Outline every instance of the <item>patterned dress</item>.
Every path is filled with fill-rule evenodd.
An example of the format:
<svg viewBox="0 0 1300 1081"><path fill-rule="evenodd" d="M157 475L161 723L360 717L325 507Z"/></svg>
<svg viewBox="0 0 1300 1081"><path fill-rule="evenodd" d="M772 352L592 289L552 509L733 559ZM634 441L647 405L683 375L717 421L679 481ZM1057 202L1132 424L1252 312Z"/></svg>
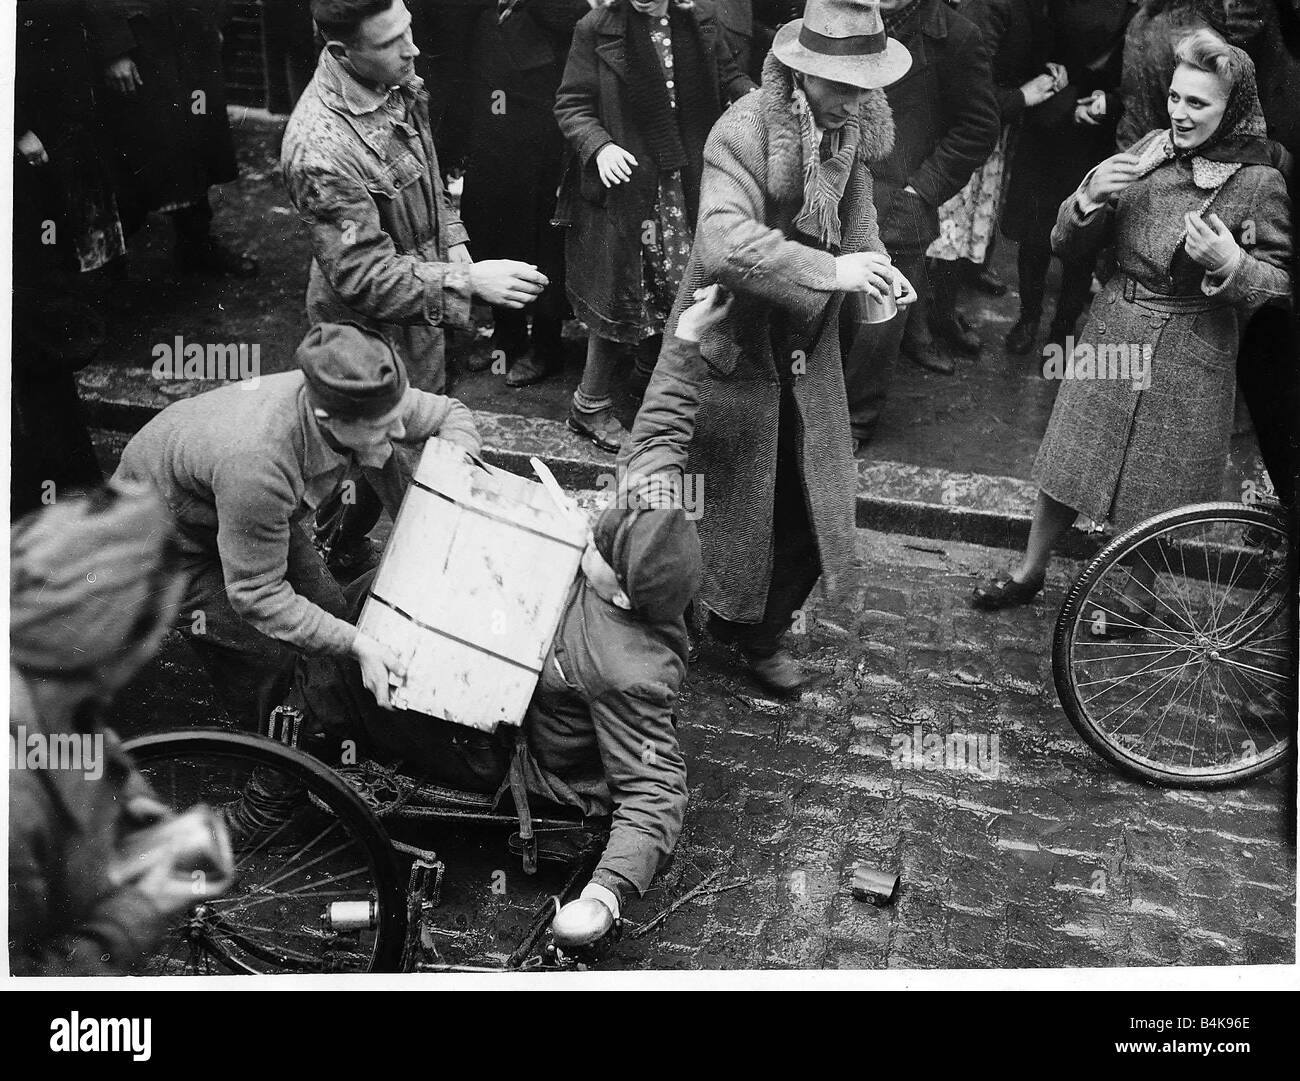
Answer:
<svg viewBox="0 0 1300 1081"><path fill-rule="evenodd" d="M660 172L657 201L658 229L643 240L643 261L645 284L645 305L641 321L640 338L644 339L660 333L671 309L687 265L693 240L686 209L686 198L680 170ZM651 30L651 37L664 72L665 82L672 108L677 109L677 98L673 73L673 56L668 17L657 19Z"/></svg>
<svg viewBox="0 0 1300 1081"><path fill-rule="evenodd" d="M997 226L1007 155L1009 128L1004 127L994 151L982 166L976 169L963 189L939 208L940 234L930 245L926 254L930 257L947 261L966 259L976 264L983 263Z"/></svg>

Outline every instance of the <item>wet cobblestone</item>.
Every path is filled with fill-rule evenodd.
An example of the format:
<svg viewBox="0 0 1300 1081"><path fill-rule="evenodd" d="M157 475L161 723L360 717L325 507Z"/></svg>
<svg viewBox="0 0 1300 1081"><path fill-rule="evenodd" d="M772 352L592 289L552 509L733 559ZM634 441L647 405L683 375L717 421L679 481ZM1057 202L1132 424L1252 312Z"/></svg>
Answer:
<svg viewBox="0 0 1300 1081"><path fill-rule="evenodd" d="M795 702L775 702L754 685L732 651L706 641L682 698L679 730L689 769L691 803L675 860L645 898L627 908L628 928L645 923L715 870L717 886L747 880L740 888L687 902L645 937L625 938L608 966L636 968L896 968L1284 963L1294 961L1295 858L1284 774L1280 771L1234 791L1194 792L1150 788L1117 775L1076 736L1051 690L1049 637L1073 566L1060 564L1039 604L989 617L968 610L965 599L975 577L1007 566L1008 552L925 540L942 555L908 548L911 539L861 532L859 584L843 608L815 601L792 648L817 674ZM509 949L494 931L520 927L551 882L526 880L495 835L449 850L445 918L488 930L479 959ZM128 726L172 724L203 709L179 698L188 656L173 648L140 687ZM996 757L971 768L901 768L893 751L919 729L923 735L997 737ZM895 904L879 909L853 899L849 884L858 863L898 870L903 882ZM509 890L499 897L488 886L492 868L509 868ZM445 838L428 839L441 853Z"/></svg>

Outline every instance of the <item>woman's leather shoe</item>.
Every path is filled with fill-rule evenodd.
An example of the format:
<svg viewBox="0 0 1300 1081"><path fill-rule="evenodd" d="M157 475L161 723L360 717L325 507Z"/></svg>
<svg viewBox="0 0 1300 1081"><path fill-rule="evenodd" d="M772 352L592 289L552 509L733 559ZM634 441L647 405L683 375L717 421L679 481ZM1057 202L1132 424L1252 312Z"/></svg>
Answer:
<svg viewBox="0 0 1300 1081"><path fill-rule="evenodd" d="M566 422L571 430L594 443L597 447L610 453L617 453L628 438L628 432L616 418L612 407L589 413L578 410L575 406L571 406Z"/></svg>
<svg viewBox="0 0 1300 1081"><path fill-rule="evenodd" d="M1024 355L1032 351L1039 329L1039 318L1032 318L1022 315L1013 326L1005 340L1007 351L1015 355Z"/></svg>
<svg viewBox="0 0 1300 1081"><path fill-rule="evenodd" d="M1043 579L1023 583L1017 582L1009 575L1004 578L989 580L974 588L971 597L971 606L979 610L994 611L1030 603L1043 588Z"/></svg>

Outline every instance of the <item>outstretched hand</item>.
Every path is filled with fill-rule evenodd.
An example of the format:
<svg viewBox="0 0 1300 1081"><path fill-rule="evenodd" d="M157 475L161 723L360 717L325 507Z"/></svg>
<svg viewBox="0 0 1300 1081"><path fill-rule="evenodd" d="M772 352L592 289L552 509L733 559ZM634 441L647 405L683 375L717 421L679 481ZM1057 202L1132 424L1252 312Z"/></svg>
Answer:
<svg viewBox="0 0 1300 1081"><path fill-rule="evenodd" d="M710 330L725 318L731 310L733 296L717 283L694 291L693 295L696 302L681 312L675 332L676 337L685 341L697 342Z"/></svg>

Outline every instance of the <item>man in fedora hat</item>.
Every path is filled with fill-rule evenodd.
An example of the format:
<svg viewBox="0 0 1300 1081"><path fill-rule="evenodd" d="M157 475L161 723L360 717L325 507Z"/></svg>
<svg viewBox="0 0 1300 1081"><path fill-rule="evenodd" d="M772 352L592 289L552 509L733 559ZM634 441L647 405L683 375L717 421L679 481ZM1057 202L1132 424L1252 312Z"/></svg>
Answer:
<svg viewBox="0 0 1300 1081"><path fill-rule="evenodd" d="M297 653L350 656L358 662L366 688L387 703L389 672L401 676L399 659L341 617L348 611L342 594L314 547L306 529L317 507L363 471L394 516L400 503L402 479L393 444L419 445L436 435L477 454L480 440L469 410L456 400L411 388L402 359L382 335L356 324L317 324L295 353L298 370L262 377L258 386L228 385L170 405L140 430L125 447L116 477L148 484L163 497L176 519L190 585L176 613L176 624L195 648L238 722L259 731L289 691Z"/></svg>
<svg viewBox="0 0 1300 1081"><path fill-rule="evenodd" d="M705 478L700 532L706 570L700 597L716 637L737 645L759 683L780 694L796 691L805 678L781 638L819 578L831 595L845 588L853 561L855 484L838 331L839 309L846 292L910 297L911 285L891 264L876 228L871 166L885 158L893 144L893 120L882 89L909 71L908 50L886 35L877 0L810 0L804 16L780 28L765 64L761 90L733 105L715 125L706 145L698 227L691 259L668 330L701 287L716 283L733 295L727 313L692 347L669 334L623 459L630 474L689 470Z"/></svg>
<svg viewBox="0 0 1300 1081"><path fill-rule="evenodd" d="M886 91L897 125L892 153L877 166L874 196L882 240L899 268L917 283L922 303L902 317L884 323L857 325L855 310L846 311L846 338L857 334L847 358L845 375L853 435L857 444L870 440L876 428L897 357L901 352L922 367L940 374L953 375L953 362L937 351L922 310L929 291L925 279L925 252L939 232L938 207L962 189L972 174L991 155L1000 133L1000 118L993 86L991 62L976 24L939 0L880 0L886 26L907 46L914 60L911 72Z"/></svg>

